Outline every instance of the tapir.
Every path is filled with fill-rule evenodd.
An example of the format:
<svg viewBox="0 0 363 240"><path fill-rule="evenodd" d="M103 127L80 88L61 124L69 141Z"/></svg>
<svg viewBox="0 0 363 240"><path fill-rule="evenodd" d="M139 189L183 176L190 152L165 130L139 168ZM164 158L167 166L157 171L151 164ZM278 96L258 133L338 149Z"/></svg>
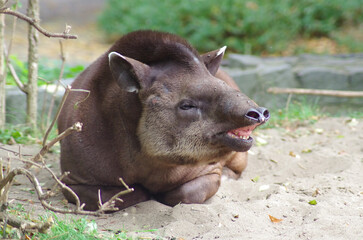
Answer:
<svg viewBox="0 0 363 240"><path fill-rule="evenodd" d="M61 171L70 173L61 180L74 191L87 210L98 210L99 201L104 203L117 193L125 189L120 178L129 186L134 188L134 192L122 196L123 202L117 201L116 207L122 209L150 199L172 206L181 203L202 203L213 196L220 187L222 172L234 178L239 178L247 163L247 152L253 144L251 133L257 126L266 122L270 116L269 110L259 106L240 91L232 78L219 69L226 47L202 54L198 53L186 40L174 34L145 30L126 34L79 75L71 85L72 89L85 89L91 93L71 92L59 116L58 125L60 133L77 122L84 124L82 131L70 135L61 141ZM76 200L65 191L65 196L70 203Z"/></svg>

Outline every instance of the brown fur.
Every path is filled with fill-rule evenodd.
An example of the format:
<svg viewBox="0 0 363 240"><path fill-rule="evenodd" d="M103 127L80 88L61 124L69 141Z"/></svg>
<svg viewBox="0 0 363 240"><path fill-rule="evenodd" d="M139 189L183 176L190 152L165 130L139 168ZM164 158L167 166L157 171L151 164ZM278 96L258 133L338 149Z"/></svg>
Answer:
<svg viewBox="0 0 363 240"><path fill-rule="evenodd" d="M83 131L69 136L61 141L61 172L71 172L63 181L71 187L86 205L86 209L96 210L97 206L97 192L100 188L103 202L123 188L118 179L122 177L128 185L134 187L136 191L124 197L124 203L118 205L123 208L148 199L152 196L164 203L171 205L181 202L188 203L201 203L215 194L219 187L223 166L229 167L229 176L238 178L246 166L248 145L235 146L223 135L228 131L257 123L245 117L249 109L258 107L255 103L241 93L232 78L217 69L224 53L218 50L200 56L185 40L171 34L148 31L139 31L127 35L114 44L108 51L88 67L72 84L72 88L91 90L90 97L75 110L73 106L87 95L82 93L72 92L67 101L58 122L59 131L63 131L77 121L83 122ZM122 55L110 54L110 67L108 57L109 52L116 52ZM65 194L69 201L75 201L70 196Z"/></svg>

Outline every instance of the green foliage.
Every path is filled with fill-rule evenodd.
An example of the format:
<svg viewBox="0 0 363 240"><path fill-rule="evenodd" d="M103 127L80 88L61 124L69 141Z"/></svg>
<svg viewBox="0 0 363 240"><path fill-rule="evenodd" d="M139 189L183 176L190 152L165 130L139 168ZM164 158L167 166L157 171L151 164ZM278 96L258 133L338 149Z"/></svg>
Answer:
<svg viewBox="0 0 363 240"><path fill-rule="evenodd" d="M43 138L44 135L45 134L37 130L35 130L25 125L15 125L7 124L4 128L0 128L0 143L7 144L32 144L41 142ZM48 137L48 141L55 138L57 136L57 132L56 127L53 127L53 128Z"/></svg>
<svg viewBox="0 0 363 240"><path fill-rule="evenodd" d="M355 37L348 35L344 33L336 33L338 34L334 34L333 37L338 43L339 44L346 47L348 51L353 52L363 52L363 47L362 40L360 39L356 39ZM361 30L361 34L363 30L363 29Z"/></svg>
<svg viewBox="0 0 363 240"><path fill-rule="evenodd" d="M177 0L172 1L164 0L108 0L108 4L99 20L100 25L105 32L112 36L119 36L129 32L141 29L150 29L171 32L186 38L200 51L208 51L226 45L233 51L245 53L259 53L263 52L274 53L284 50L289 42L299 37L329 36L333 32L347 25L357 25L363 21L363 5L361 0L306 0L302 1L288 0L281 1L275 0Z"/></svg>
<svg viewBox="0 0 363 240"><path fill-rule="evenodd" d="M60 67L61 65L59 61L49 61L49 59L43 59L39 61L38 70L38 77L39 75L38 85L43 85L48 83L52 83L58 79L60 74ZM12 55L10 59L14 66L19 78L23 83L27 83L28 73L28 64L20 60L16 56ZM66 65L63 74L63 78L72 78L74 77L84 70L84 66L80 65L74 66L70 66ZM6 81L6 85L15 85L15 81L8 70Z"/></svg>
<svg viewBox="0 0 363 240"><path fill-rule="evenodd" d="M31 136L33 132L31 128L26 126L21 126L7 125L4 129L0 129L0 143L7 144L15 143L22 144L29 143L33 143L35 139Z"/></svg>

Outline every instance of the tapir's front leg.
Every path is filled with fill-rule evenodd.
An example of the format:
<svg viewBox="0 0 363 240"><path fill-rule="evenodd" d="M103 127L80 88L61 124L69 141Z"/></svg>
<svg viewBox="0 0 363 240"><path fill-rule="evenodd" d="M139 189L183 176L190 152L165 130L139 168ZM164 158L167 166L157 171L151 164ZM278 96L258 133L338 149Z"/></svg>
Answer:
<svg viewBox="0 0 363 240"><path fill-rule="evenodd" d="M210 174L204 175L196 178L168 192L158 194L155 196L157 200L167 205L173 206L179 203L202 203L214 195L217 191L220 185L221 173L212 173Z"/></svg>
<svg viewBox="0 0 363 240"><path fill-rule="evenodd" d="M237 180L241 175L241 174L247 166L248 158L248 153L246 152L232 152L230 156L225 160L225 163L223 171L223 175L226 175L231 178Z"/></svg>

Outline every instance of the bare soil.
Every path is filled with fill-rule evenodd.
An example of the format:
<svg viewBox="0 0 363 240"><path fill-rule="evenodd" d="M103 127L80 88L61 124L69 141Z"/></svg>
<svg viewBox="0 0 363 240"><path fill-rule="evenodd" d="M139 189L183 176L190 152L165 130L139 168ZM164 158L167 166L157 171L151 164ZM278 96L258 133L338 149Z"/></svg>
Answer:
<svg viewBox="0 0 363 240"><path fill-rule="evenodd" d="M325 118L312 125L301 126L293 129L283 128L266 129L255 131L256 145L250 150L249 165L239 180L223 179L219 192L204 204L180 204L174 207L166 206L153 200L145 202L121 211L101 217L87 217L95 220L100 231L115 230L127 230L131 236L166 239L172 238L181 239L363 239L363 119L355 120L343 118ZM16 179L16 185L12 187L10 196L11 206L20 202L33 217L46 214L32 190L32 186L28 180L19 175ZM33 168L44 188L52 186L54 182L48 173ZM47 162L55 172L59 174L59 154L48 154ZM34 154L39 150L40 146L22 146L21 153ZM68 206L60 193L51 203L59 206ZM0 156L4 159L15 156L0 149ZM12 160L12 168L23 164ZM17 151L18 146L2 146ZM316 200L316 205L309 204L311 200ZM72 218L61 214L57 214L61 217ZM152 232L145 231L156 229ZM269 215L275 218L271 220Z"/></svg>

